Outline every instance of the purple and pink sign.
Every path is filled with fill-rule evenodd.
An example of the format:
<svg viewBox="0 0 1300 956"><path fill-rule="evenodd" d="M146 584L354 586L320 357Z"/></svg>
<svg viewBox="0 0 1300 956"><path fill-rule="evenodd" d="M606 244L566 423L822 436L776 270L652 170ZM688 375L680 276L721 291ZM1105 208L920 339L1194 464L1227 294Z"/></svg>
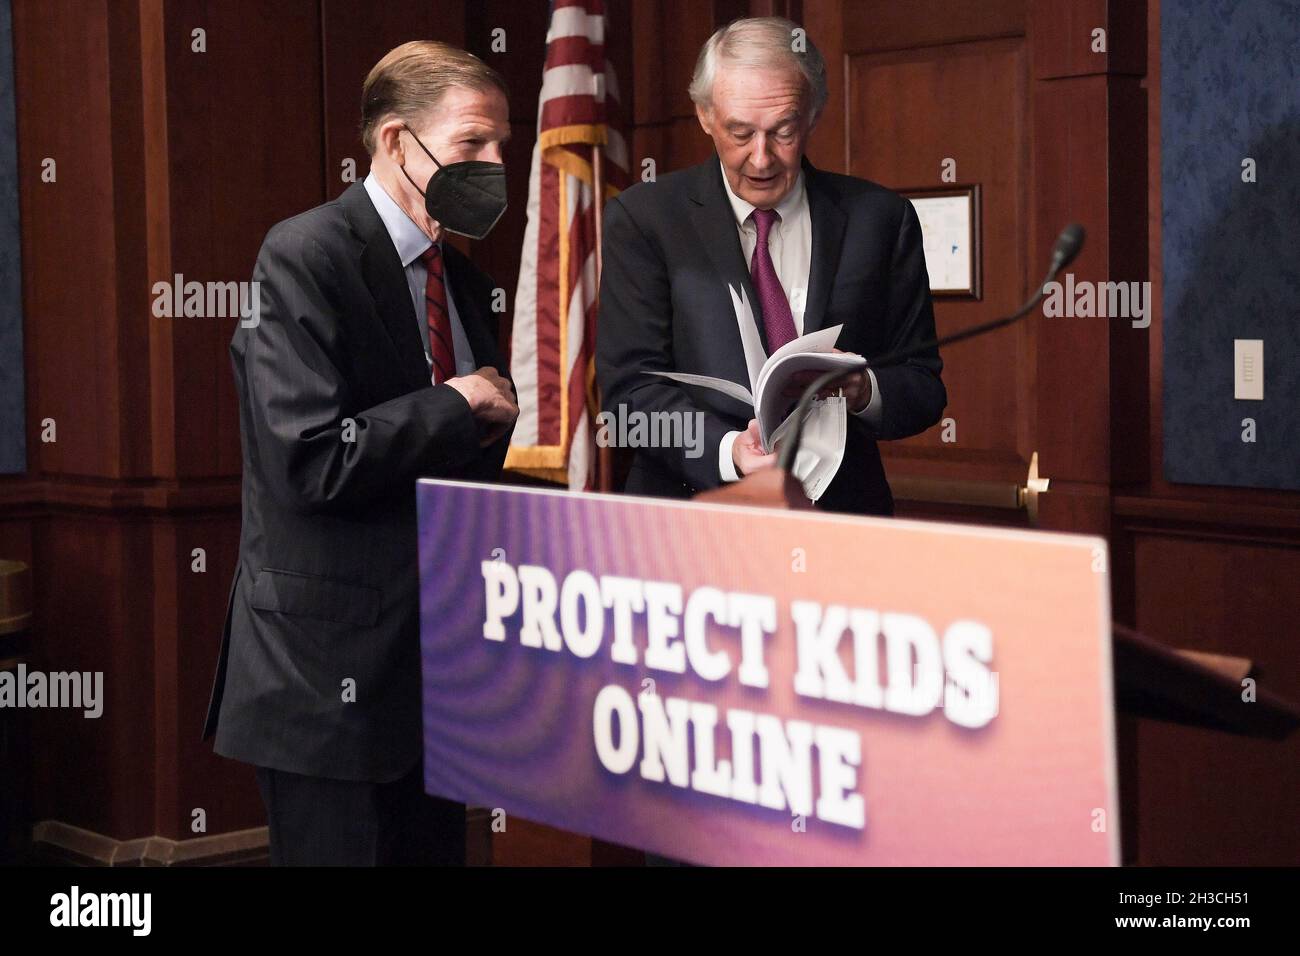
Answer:
<svg viewBox="0 0 1300 956"><path fill-rule="evenodd" d="M426 791L432 794L692 862L722 865L1114 865L1119 861L1106 552L1100 538L425 480L418 483Z"/></svg>

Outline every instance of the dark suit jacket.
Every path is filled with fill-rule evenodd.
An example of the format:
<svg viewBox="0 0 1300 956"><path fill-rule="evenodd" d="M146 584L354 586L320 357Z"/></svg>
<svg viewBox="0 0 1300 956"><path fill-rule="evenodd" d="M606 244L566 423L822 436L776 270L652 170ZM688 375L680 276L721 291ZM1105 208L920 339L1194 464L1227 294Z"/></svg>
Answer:
<svg viewBox="0 0 1300 956"><path fill-rule="evenodd" d="M261 316L255 328L237 328L230 347L239 402L243 461L241 544L204 736L216 733L215 752L250 763L303 774L355 780L389 781L411 769L421 753L420 679L415 483L420 475L491 481L500 474L510 435L482 450L468 402L449 385L431 386L415 311L397 252L362 184L356 183L339 198L277 225L267 234L253 274L261 284ZM494 365L505 375L495 342L495 319L488 307L494 284L453 247L444 245L445 270L477 365ZM344 702L344 681L354 681L356 702ZM354 441L345 441L346 419L354 421Z"/></svg>
<svg viewBox="0 0 1300 956"><path fill-rule="evenodd" d="M643 373L648 370L687 372L726 378L749 387L742 344L728 287L744 289L762 335L761 307L752 285L717 157L700 165L633 186L605 206L597 370L605 410L704 412L704 455L690 459L682 448L640 448L634 453L625 490L629 493L681 497L719 485L718 446L727 431L745 428L753 410L713 390L687 386ZM837 347L869 357L934 338L934 322L918 218L909 201L870 181L816 170L805 159L804 169L813 244L803 333L843 323ZM947 401L937 349L902 364L875 370L884 412L878 433L850 414L845 459L817 506L834 511L892 515L893 503L875 441L915 435L938 422Z"/></svg>

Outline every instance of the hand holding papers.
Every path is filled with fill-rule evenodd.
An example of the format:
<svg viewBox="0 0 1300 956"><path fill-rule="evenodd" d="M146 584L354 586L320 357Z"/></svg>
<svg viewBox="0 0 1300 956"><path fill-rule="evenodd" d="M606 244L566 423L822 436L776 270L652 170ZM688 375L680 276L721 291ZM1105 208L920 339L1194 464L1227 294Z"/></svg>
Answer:
<svg viewBox="0 0 1300 956"><path fill-rule="evenodd" d="M860 356L833 351L842 326L818 330L790 341L764 360L757 327L746 298L731 290L751 382L750 390L730 380L688 373L650 372L682 383L717 390L753 407L764 448L774 452L791 430L794 400L785 394L795 377L805 373L819 374L839 367L847 371L860 366ZM847 428L847 406L842 396L815 401L804 424L804 437L793 469L811 500L817 500L833 478L843 458Z"/></svg>

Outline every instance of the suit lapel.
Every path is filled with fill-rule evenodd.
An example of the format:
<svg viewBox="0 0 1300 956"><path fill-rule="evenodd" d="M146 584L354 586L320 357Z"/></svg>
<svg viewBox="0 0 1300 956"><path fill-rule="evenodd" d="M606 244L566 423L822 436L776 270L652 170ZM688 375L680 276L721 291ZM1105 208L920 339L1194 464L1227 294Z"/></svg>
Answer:
<svg viewBox="0 0 1300 956"><path fill-rule="evenodd" d="M408 284L400 259L389 235L362 184L357 181L342 195L341 201L351 227L363 244L361 267L364 280L374 300L376 311L399 357L401 377L415 387L429 384L429 373Z"/></svg>
<svg viewBox="0 0 1300 956"><path fill-rule="evenodd" d="M807 334L824 327L830 293L836 277L846 222L846 218L836 198L818 171L804 158L803 168L810 215L812 240L810 256L809 290L804 317L803 333Z"/></svg>
<svg viewBox="0 0 1300 956"><path fill-rule="evenodd" d="M689 216L714 266L725 307L715 315L710 314L709 320L716 323L721 346L717 352L718 360L726 367L719 376L750 387L748 370L745 362L743 346L728 286L742 292L752 311L759 335L766 349L761 307L754 290L744 258L733 210L726 196L719 162L715 157L695 168L695 180L689 193Z"/></svg>

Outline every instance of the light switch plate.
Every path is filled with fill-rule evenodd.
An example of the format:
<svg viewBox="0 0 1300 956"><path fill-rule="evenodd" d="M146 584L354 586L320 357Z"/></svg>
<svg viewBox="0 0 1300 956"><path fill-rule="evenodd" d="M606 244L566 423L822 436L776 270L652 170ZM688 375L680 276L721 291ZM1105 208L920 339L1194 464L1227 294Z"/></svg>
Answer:
<svg viewBox="0 0 1300 956"><path fill-rule="evenodd" d="M1263 400L1264 372L1263 339L1235 339L1234 344L1234 398L1240 400Z"/></svg>

